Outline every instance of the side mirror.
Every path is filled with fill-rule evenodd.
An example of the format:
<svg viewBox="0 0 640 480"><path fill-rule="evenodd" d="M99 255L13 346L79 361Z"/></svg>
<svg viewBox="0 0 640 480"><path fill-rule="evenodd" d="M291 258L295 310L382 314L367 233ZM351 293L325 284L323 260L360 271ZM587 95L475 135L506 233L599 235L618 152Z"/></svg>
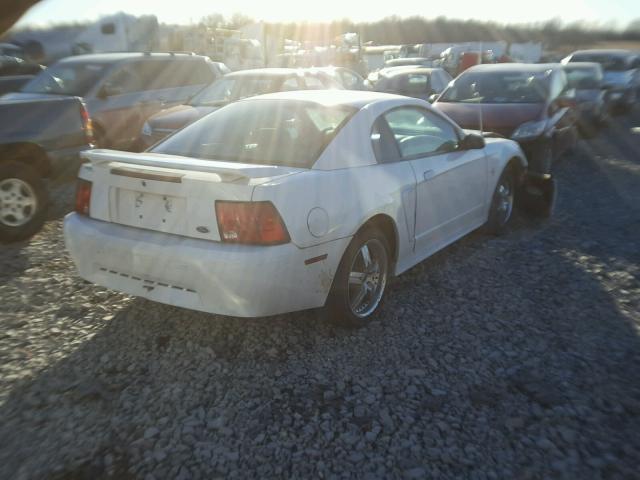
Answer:
<svg viewBox="0 0 640 480"><path fill-rule="evenodd" d="M428 102L432 104L436 102L439 97L439 94L435 93L428 97Z"/></svg>
<svg viewBox="0 0 640 480"><path fill-rule="evenodd" d="M481 149L485 147L485 140L483 136L476 134L468 134L461 140L459 149L466 150Z"/></svg>

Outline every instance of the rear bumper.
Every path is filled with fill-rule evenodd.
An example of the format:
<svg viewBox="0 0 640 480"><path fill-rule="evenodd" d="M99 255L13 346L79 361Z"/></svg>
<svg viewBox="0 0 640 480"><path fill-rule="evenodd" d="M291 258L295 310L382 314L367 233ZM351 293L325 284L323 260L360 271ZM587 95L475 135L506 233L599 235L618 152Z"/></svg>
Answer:
<svg viewBox="0 0 640 480"><path fill-rule="evenodd" d="M232 245L143 230L95 220L72 213L65 217L64 228L65 242L81 277L91 282L129 294L172 305L206 312L239 317L259 317L324 306L336 269L350 239L342 239L309 248L301 249L292 244L267 247ZM326 259L307 265L305 260L327 254Z"/></svg>

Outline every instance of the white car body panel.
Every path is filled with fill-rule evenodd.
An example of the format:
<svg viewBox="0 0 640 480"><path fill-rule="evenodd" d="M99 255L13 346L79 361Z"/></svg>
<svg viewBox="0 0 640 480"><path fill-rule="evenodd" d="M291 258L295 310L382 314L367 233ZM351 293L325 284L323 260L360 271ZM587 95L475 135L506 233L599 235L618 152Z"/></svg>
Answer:
<svg viewBox="0 0 640 480"><path fill-rule="evenodd" d="M398 106L411 105L431 110L427 103L417 99L365 92L313 92L278 93L252 99L273 98L297 99L325 104L351 104L360 109L336 136L310 169L267 166L200 160L158 154L103 151L86 152L85 156L92 162L81 167L80 177L93 182L90 218L73 213L65 217L65 242L81 276L91 282L165 303L203 311L245 317L264 316L324 306L341 258L354 235L371 219L382 214L394 226L396 253L392 272L399 274L486 222L496 184L507 163L514 159L526 168L524 155L516 143L506 139L487 139L484 149L451 152L413 160L384 163L377 162L370 140L373 122L383 113ZM216 200L271 201L281 215L292 241L278 246L231 245L220 241L214 207Z"/></svg>

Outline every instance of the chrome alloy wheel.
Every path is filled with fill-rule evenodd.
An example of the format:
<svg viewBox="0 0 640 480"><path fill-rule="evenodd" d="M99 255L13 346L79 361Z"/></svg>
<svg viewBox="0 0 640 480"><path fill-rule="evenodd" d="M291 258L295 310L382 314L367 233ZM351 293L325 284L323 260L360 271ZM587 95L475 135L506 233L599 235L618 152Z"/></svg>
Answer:
<svg viewBox="0 0 640 480"><path fill-rule="evenodd" d="M513 212L514 198L514 192L512 176L510 175L504 175L496 189L496 193L494 198L496 213L498 217L497 219L500 225L505 225L509 220Z"/></svg>
<svg viewBox="0 0 640 480"><path fill-rule="evenodd" d="M388 257L384 245L378 240L374 238L365 242L360 248L354 257L351 264L348 283L348 299L351 310L354 315L361 318L367 317L376 310L383 296L387 280L388 270Z"/></svg>
<svg viewBox="0 0 640 480"><path fill-rule="evenodd" d="M35 192L31 186L26 182L20 179L14 178L6 178L0 182L0 223L10 227L19 227L28 223L36 215L38 204Z"/></svg>

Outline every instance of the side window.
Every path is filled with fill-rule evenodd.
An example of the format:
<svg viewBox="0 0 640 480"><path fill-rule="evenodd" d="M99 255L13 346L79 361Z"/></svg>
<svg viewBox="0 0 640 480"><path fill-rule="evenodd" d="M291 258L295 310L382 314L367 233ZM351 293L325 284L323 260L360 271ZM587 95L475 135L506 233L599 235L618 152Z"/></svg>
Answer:
<svg viewBox="0 0 640 480"><path fill-rule="evenodd" d="M174 73L175 66L170 61L160 60L148 60L146 61L132 63L132 66L136 68L143 82L143 90L154 90L171 88L175 82Z"/></svg>
<svg viewBox="0 0 640 480"><path fill-rule="evenodd" d="M346 89L357 89L359 86L359 80L357 76L346 70L343 70L339 72L343 84Z"/></svg>
<svg viewBox="0 0 640 480"><path fill-rule="evenodd" d="M442 77L444 84L445 89L453 79L451 75L447 72L443 70L440 71L439 74Z"/></svg>
<svg viewBox="0 0 640 480"><path fill-rule="evenodd" d="M212 70L206 63L189 59L155 59L134 63L141 76L145 90L153 90L182 87L193 85L204 85L209 84L215 80L215 76Z"/></svg>
<svg viewBox="0 0 640 480"><path fill-rule="evenodd" d="M396 143L384 117L380 117L374 124L371 134L372 147L378 163L390 163L400 160L400 155Z"/></svg>
<svg viewBox="0 0 640 480"><path fill-rule="evenodd" d="M431 74L431 86L432 90L439 93L440 92L444 89L444 86L441 78L439 74L440 73L436 71Z"/></svg>
<svg viewBox="0 0 640 480"><path fill-rule="evenodd" d="M321 80L317 76L311 75L305 75L304 80L307 89L311 90L318 89L323 89L327 88Z"/></svg>
<svg viewBox="0 0 640 480"><path fill-rule="evenodd" d="M563 94L570 88L568 84L568 81L566 73L564 71L560 71L558 76L559 76L561 87L561 94Z"/></svg>
<svg viewBox="0 0 640 480"><path fill-rule="evenodd" d="M549 94L552 101L559 97L562 93L565 85L563 84L561 76L559 73L556 73L551 75L550 82L550 89Z"/></svg>
<svg viewBox="0 0 640 480"><path fill-rule="evenodd" d="M384 115L393 136L397 142L401 157L405 159L451 152L457 149L459 141L458 135L454 127L448 122L435 114L421 108L409 107L402 107L393 110Z"/></svg>
<svg viewBox="0 0 640 480"><path fill-rule="evenodd" d="M427 92L430 84L429 80L429 76L426 74L409 74L404 77L404 84L401 89L402 92L410 94L423 94Z"/></svg>
<svg viewBox="0 0 640 480"><path fill-rule="evenodd" d="M211 83L216 79L216 75L210 65L203 61L194 60L180 61L178 67L176 70L178 72L176 86L202 85Z"/></svg>
<svg viewBox="0 0 640 480"><path fill-rule="evenodd" d="M298 77L289 77L282 83L281 90L283 91L287 91L300 90L301 88L300 84L299 83Z"/></svg>
<svg viewBox="0 0 640 480"><path fill-rule="evenodd" d="M135 63L129 63L118 68L107 78L106 82L112 95L125 94L136 92L143 90L144 86L143 80L137 68Z"/></svg>

